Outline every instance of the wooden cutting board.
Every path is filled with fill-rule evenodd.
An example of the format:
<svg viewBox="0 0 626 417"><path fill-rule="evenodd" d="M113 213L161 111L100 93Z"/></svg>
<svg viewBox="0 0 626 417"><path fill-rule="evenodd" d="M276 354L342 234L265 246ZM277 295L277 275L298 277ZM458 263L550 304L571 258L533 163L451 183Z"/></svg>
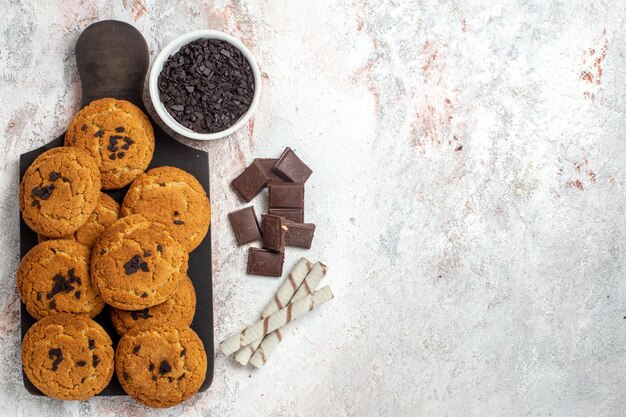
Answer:
<svg viewBox="0 0 626 417"><path fill-rule="evenodd" d="M140 32L131 25L121 21L107 20L92 24L83 31L76 43L76 60L82 86L81 108L96 99L107 97L128 100L146 112L142 99L145 78L149 65L149 53L147 44ZM211 247L211 229L199 246L190 254L188 274L194 285L197 296L196 312L191 327L200 337L207 353L208 364L206 378L200 390L204 391L211 385L214 369L214 344ZM156 146L150 168L166 165L178 167L194 175L209 195L208 153L189 147L175 140L165 132L150 118L154 130ZM28 167L40 154L54 147L63 146L63 135L49 143L20 156L20 181ZM37 242L37 235L20 219L20 257L24 256ZM112 338L115 348L119 339L110 321L108 307L94 319L102 325ZM109 396L126 395L114 374L110 384L98 395ZM21 329L22 337L35 321L21 304ZM120 204L128 188L107 192ZM36 395L43 395L24 375L24 385L29 392Z"/></svg>

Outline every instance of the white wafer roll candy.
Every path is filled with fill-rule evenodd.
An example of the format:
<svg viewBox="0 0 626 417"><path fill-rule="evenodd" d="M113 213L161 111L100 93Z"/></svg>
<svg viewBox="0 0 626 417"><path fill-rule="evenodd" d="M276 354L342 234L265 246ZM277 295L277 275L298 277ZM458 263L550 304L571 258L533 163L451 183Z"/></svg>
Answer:
<svg viewBox="0 0 626 417"><path fill-rule="evenodd" d="M252 356L249 360L257 369L265 364L282 339L282 332L287 331L287 326L282 327L267 335L262 341ZM316 262L302 284L295 293L291 301L293 303L309 295L319 284L328 270L327 266L320 262Z"/></svg>
<svg viewBox="0 0 626 417"><path fill-rule="evenodd" d="M273 299L267 305L261 316L262 319L281 309L288 304L296 291L300 286L313 266L310 261L303 257L298 261L289 275L278 289ZM261 343L262 339L259 339L236 352L235 359L244 366L247 364L251 356Z"/></svg>
<svg viewBox="0 0 626 417"><path fill-rule="evenodd" d="M232 336L220 343L220 348L225 355L229 355L269 333L291 322L333 298L332 290L327 286L305 297L293 304L289 304L284 308L248 327L241 332Z"/></svg>

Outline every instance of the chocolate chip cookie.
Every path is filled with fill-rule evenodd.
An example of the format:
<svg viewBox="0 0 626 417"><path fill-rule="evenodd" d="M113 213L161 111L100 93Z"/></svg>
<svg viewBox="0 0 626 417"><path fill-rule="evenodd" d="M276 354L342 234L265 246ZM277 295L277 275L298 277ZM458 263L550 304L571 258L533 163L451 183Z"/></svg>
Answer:
<svg viewBox="0 0 626 417"><path fill-rule="evenodd" d="M148 319L155 321L168 323L178 327L186 327L190 325L194 317L196 301L196 296L194 287L190 277L186 276L180 280L180 286L171 298L170 298L163 303L152 307L136 311L130 311L113 308L109 309L112 322L118 334L122 335L134 327L143 323Z"/></svg>
<svg viewBox="0 0 626 417"><path fill-rule="evenodd" d="M71 234L85 224L97 205L101 183L99 170L96 161L84 150L72 148L59 147L49 150L38 156L25 172L20 185L19 194L19 205L22 216L27 225L35 232L50 237L57 238Z"/></svg>
<svg viewBox="0 0 626 417"><path fill-rule="evenodd" d="M22 344L22 365L28 379L47 396L65 400L84 400L101 392L108 384L113 374L114 366L114 353L111 339L102 327L85 315L58 314L43 319L34 324L25 335Z"/></svg>
<svg viewBox="0 0 626 417"><path fill-rule="evenodd" d="M141 310L165 302L179 287L180 280L186 275L188 264L188 255L185 249L168 231L164 225L151 221L140 215L132 215L120 219L101 234L92 251L91 269L92 279L105 302L113 307L125 310Z"/></svg>
<svg viewBox="0 0 626 417"><path fill-rule="evenodd" d="M121 338L116 351L116 373L125 392L132 397L148 406L161 408L170 407L188 399L199 390L206 376L207 358L202 342L194 331L187 327L180 328L164 323L159 323L148 320L141 325L134 327Z"/></svg>
<svg viewBox="0 0 626 417"><path fill-rule="evenodd" d="M96 316L104 307L104 301L100 296L97 289L92 285L90 274L90 260L91 252L89 248L76 242L67 240L51 240L41 243L32 248L22 259L17 272L17 280L18 292L28 311L34 318L38 319L59 313L87 314L92 317Z"/></svg>
<svg viewBox="0 0 626 417"><path fill-rule="evenodd" d="M164 224L173 236L181 242L189 252L196 248L207 234L210 223L211 210L209 201L204 189L194 176L178 168L167 166L151 169L151 170L141 175L133 182L124 199L121 210L121 215L140 214L151 220Z"/></svg>
<svg viewBox="0 0 626 417"><path fill-rule="evenodd" d="M88 151L97 162L101 173L103 189L117 189L126 186L147 168L152 158L155 144L153 128L148 118L138 107L127 101L110 98L103 98L92 102L78 112L70 124L65 135L65 146L80 148Z"/></svg>
<svg viewBox="0 0 626 417"><path fill-rule="evenodd" d="M64 237L61 239L73 240L86 246L92 248L100 234L108 227L118 220L120 207L118 203L105 193L100 193L100 198L94 211L85 224L72 234ZM38 237L39 242L49 240L49 238L39 234Z"/></svg>

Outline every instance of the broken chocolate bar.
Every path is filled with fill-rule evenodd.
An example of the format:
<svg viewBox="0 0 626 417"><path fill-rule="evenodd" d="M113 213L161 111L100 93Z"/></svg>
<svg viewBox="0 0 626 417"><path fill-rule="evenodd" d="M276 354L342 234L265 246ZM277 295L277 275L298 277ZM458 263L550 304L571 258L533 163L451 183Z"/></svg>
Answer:
<svg viewBox="0 0 626 417"><path fill-rule="evenodd" d="M261 231L262 229L263 248L278 253L284 253L286 242L285 236L287 229L284 218L275 215L267 214L263 214L262 217Z"/></svg>
<svg viewBox="0 0 626 417"><path fill-rule="evenodd" d="M261 167L259 163L253 162L236 178L232 182L233 187L234 187L245 201L251 201L266 185L270 178Z"/></svg>
<svg viewBox="0 0 626 417"><path fill-rule="evenodd" d="M239 246L252 242L261 238L260 230L254 210L255 209L251 206L243 209L232 212L228 214L230 222Z"/></svg>
<svg viewBox="0 0 626 417"><path fill-rule="evenodd" d="M270 182L268 189L269 189L269 208L291 208L304 209L304 185L301 183L286 182L278 183Z"/></svg>
<svg viewBox="0 0 626 417"><path fill-rule="evenodd" d="M273 169L275 173L276 173L284 179L288 181L304 183L312 173L312 171L288 146L281 155Z"/></svg>
<svg viewBox="0 0 626 417"><path fill-rule="evenodd" d="M301 223L297 223L288 221L286 222L288 230L287 229L285 236L285 241L287 246L291 246L303 248L310 249L314 235L315 229L315 224L307 223L308 224Z"/></svg>
<svg viewBox="0 0 626 417"><path fill-rule="evenodd" d="M275 166L278 159L272 158L256 158L254 160L265 173L269 177L269 181L278 182L284 182L284 179L282 178L273 171L274 166Z"/></svg>
<svg viewBox="0 0 626 417"><path fill-rule="evenodd" d="M247 274L270 276L279 277L282 275L282 271L284 259L284 254L272 252L267 250L254 248L250 248L249 251L247 266Z"/></svg>
<svg viewBox="0 0 626 417"><path fill-rule="evenodd" d="M270 208L268 213L283 217L287 220L297 223L303 223L304 220L303 211L302 209L288 209L274 208Z"/></svg>

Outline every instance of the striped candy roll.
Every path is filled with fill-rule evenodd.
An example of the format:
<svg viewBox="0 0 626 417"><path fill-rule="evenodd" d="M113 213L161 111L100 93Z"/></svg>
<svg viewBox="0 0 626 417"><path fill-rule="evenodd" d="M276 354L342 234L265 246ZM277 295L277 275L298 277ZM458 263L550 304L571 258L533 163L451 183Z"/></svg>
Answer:
<svg viewBox="0 0 626 417"><path fill-rule="evenodd" d="M220 348L225 355L229 355L269 333L293 321L322 304L332 299L333 295L329 287L326 286L321 289L311 294L292 304L289 304L284 308L248 327L241 332L232 336L224 341L220 343Z"/></svg>
<svg viewBox="0 0 626 417"><path fill-rule="evenodd" d="M282 339L282 333L288 328L284 327L273 331L265 337L249 360L257 369L265 364ZM316 262L316 263L294 295L291 301L293 303L309 295L319 284L326 274L328 269L327 266L320 262Z"/></svg>
<svg viewBox="0 0 626 417"><path fill-rule="evenodd" d="M261 319L265 318L287 305L298 288L302 283L313 266L310 261L303 257L298 261L289 275L278 289L273 299L268 304L262 314ZM245 366L254 352L261 343L262 339L259 339L248 345L236 352L235 359L241 364Z"/></svg>

